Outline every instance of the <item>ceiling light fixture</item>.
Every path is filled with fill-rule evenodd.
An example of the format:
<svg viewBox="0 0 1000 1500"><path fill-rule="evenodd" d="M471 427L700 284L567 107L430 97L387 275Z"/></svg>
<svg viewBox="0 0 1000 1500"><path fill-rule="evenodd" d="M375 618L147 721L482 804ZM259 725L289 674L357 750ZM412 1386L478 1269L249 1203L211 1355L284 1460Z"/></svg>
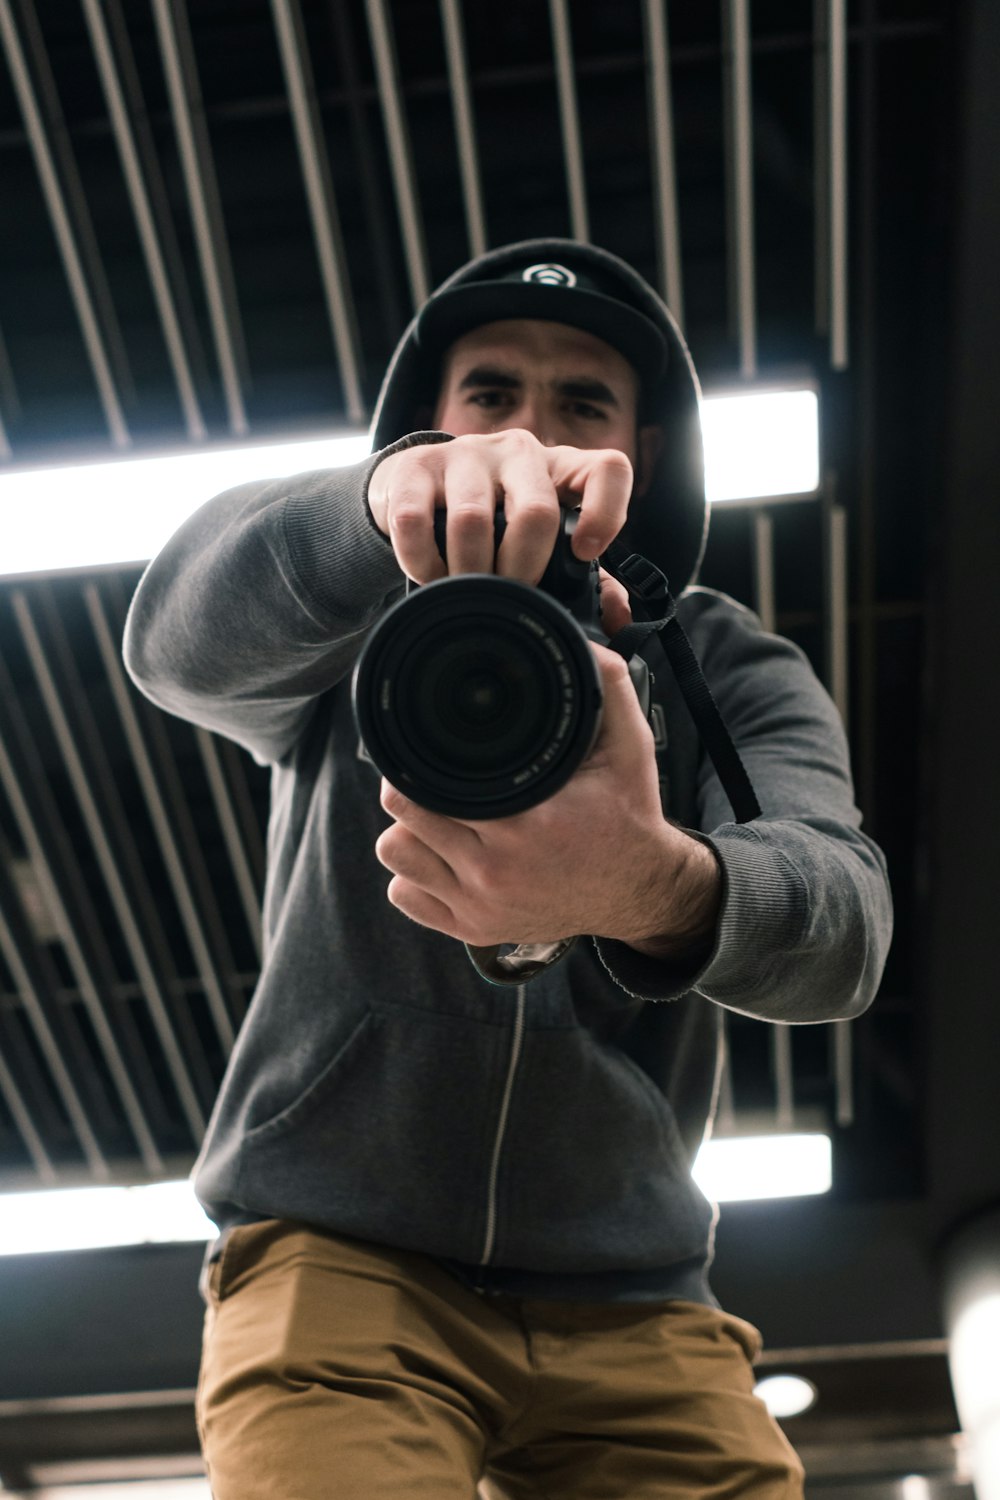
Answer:
<svg viewBox="0 0 1000 1500"><path fill-rule="evenodd" d="M152 557L191 513L215 494L245 482L282 477L317 468L335 468L362 461L371 450L366 433L333 433L292 441L193 448L174 453L41 468L0 468L0 578L142 564ZM712 503L732 503L752 498L815 493L819 480L818 405L815 389L756 389L707 395L702 402L707 492Z"/></svg>
<svg viewBox="0 0 1000 1500"><path fill-rule="evenodd" d="M737 1136L710 1140L699 1151L693 1170L695 1181L709 1199L720 1202L816 1195L829 1191L832 1185L832 1149L830 1137L822 1133L804 1133Z"/></svg>
<svg viewBox="0 0 1000 1500"><path fill-rule="evenodd" d="M754 1392L765 1404L771 1415L777 1419L787 1419L802 1414L814 1405L818 1396L817 1388L812 1382L800 1376L783 1373L765 1376L754 1385Z"/></svg>
<svg viewBox="0 0 1000 1500"><path fill-rule="evenodd" d="M147 1185L85 1187L1 1194L0 1199L0 1256L134 1244L208 1240L217 1232L198 1204L188 1179ZM693 1173L703 1191L717 1203L747 1197L778 1197L825 1191L829 1186L829 1138L822 1136L772 1136L708 1142L699 1153Z"/></svg>

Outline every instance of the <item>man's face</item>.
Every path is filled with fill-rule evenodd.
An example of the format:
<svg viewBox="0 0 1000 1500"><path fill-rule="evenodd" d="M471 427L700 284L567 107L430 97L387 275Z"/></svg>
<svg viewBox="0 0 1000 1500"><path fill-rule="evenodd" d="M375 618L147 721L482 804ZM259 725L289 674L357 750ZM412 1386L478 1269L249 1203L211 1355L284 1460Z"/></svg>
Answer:
<svg viewBox="0 0 1000 1500"><path fill-rule="evenodd" d="M636 471L636 492L641 494L658 445L660 428L637 428L639 376L622 354L598 337L564 324L537 320L503 320L479 327L457 340L446 354L439 397L433 420L434 428L458 436L495 433L510 428L528 429L546 447L564 444L583 449L615 448L627 454Z"/></svg>

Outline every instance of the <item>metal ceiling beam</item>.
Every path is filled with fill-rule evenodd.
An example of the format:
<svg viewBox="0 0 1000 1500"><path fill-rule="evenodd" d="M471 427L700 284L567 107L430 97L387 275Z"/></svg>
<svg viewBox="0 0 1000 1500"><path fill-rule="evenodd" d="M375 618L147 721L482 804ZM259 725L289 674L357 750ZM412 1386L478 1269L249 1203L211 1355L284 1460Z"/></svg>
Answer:
<svg viewBox="0 0 1000 1500"><path fill-rule="evenodd" d="M847 164L848 152L847 129L847 49L846 0L829 0L828 43L829 71L829 176L830 206L829 210L830 328L831 366L837 371L848 367L848 319Z"/></svg>
<svg viewBox="0 0 1000 1500"><path fill-rule="evenodd" d="M757 374L757 343L754 230L751 47L749 0L723 0L728 57L727 154L727 173L732 201L731 222L733 231L731 279L734 289L740 373L749 379Z"/></svg>
<svg viewBox="0 0 1000 1500"><path fill-rule="evenodd" d="M0 1047L0 1091L41 1183L52 1186L58 1181L58 1173L47 1151L41 1134L36 1128L27 1104L14 1076L8 1067L4 1055L9 1036L4 1026L4 1047Z"/></svg>
<svg viewBox="0 0 1000 1500"><path fill-rule="evenodd" d="M47 208L62 260L85 346L112 441L117 447L128 447L131 441L94 302L84 269L83 260L60 183L52 150L11 9L10 0L0 0L0 33Z"/></svg>
<svg viewBox="0 0 1000 1500"><path fill-rule="evenodd" d="M199 402L152 206L149 192L100 0L81 0L127 188L188 434L193 440L204 440L208 433Z"/></svg>
<svg viewBox="0 0 1000 1500"><path fill-rule="evenodd" d="M366 336L391 349L407 319L403 311L404 299L401 293L390 247L390 214L382 182L382 175L369 120L369 103L378 96L362 79L353 20L349 7L340 0L327 0L327 10L333 30L333 41L344 86L333 108L343 104L348 114L352 152L361 195L369 250L381 306L382 320L382 340L375 339L374 329L366 328ZM320 98L328 108L331 104L329 90Z"/></svg>
<svg viewBox="0 0 1000 1500"><path fill-rule="evenodd" d="M121 658L120 638L114 640L96 584L84 585L84 601L118 713L172 889L219 1040L227 1053L236 1039L226 994L226 977L236 971L207 880L198 877L201 860L183 790L165 738L166 728L159 710L148 715L145 733L135 709L146 706L127 682ZM155 769L147 745L147 731L157 741L159 766Z"/></svg>
<svg viewBox="0 0 1000 1500"><path fill-rule="evenodd" d="M487 247L487 240L482 189L463 29L460 0L440 0L449 85L451 94L470 253L472 257L482 256Z"/></svg>
<svg viewBox="0 0 1000 1500"><path fill-rule="evenodd" d="M566 0L549 0L550 22L552 35L572 234L573 239L584 242L590 239L583 159L576 94L569 15Z"/></svg>
<svg viewBox="0 0 1000 1500"><path fill-rule="evenodd" d="M323 132L298 0L272 0L272 8L312 227L348 417L353 422L362 423L365 418L354 308L330 165Z"/></svg>
<svg viewBox="0 0 1000 1500"><path fill-rule="evenodd" d="M682 330L684 325L683 282L676 180L675 145L670 72L670 60L666 0L643 0L644 40L646 52L647 91L653 159L654 219L657 241L659 283L666 302Z"/></svg>
<svg viewBox="0 0 1000 1500"><path fill-rule="evenodd" d="M85 692L50 587L42 585L37 595L45 616L46 632L58 664L58 676L46 653L25 592L17 591L13 597L14 612L76 792L87 820L90 836L127 936L133 960L145 991L155 996L162 993L163 960L153 960L154 951L168 948L160 933L155 901L132 832L123 813L115 775ZM197 974L206 999L209 1014L223 1051L228 1053L234 1039L234 1027L227 1008L223 984L209 953L207 962L202 962L207 949L202 936L199 946L192 946ZM204 1118L186 1074L177 1074L184 1087L185 1112L192 1127L204 1131ZM163 1039L179 1057L172 1032L164 1031ZM193 935L180 911L189 943ZM140 935L140 929L150 935L151 941ZM80 747L85 747L86 765Z"/></svg>
<svg viewBox="0 0 1000 1500"><path fill-rule="evenodd" d="M203 985L217 1033L227 1052L236 1038L226 994L228 976L234 976L236 968L206 872L187 800L168 745L162 712L151 710L142 727L137 710L146 706L127 682L122 661L120 641L114 640L97 586L89 582L84 588L84 600L177 906ZM146 738L151 738L157 751L155 767ZM233 999L242 1009L242 991Z"/></svg>
<svg viewBox="0 0 1000 1500"><path fill-rule="evenodd" d="M67 1045L57 1006L7 872L5 861L0 857L0 949L13 978L26 1015L92 1175L102 1181L110 1181L111 1171L88 1110L76 1085L74 1076L86 1076L87 1057L75 1056L71 1063L65 1054Z"/></svg>
<svg viewBox="0 0 1000 1500"><path fill-rule="evenodd" d="M164 965L153 957L154 948L163 953L168 945L158 933L159 919L131 834L121 811L117 790L85 695L81 688L64 640L56 639L61 668L58 682L42 643L26 594L19 590L11 597L15 617L120 927L174 1081L182 1109L195 1142L199 1143L205 1127L204 1113L177 1044L175 1032L180 1026L179 1016L175 1018L160 978ZM87 744L89 766L84 764L80 742Z"/></svg>
<svg viewBox="0 0 1000 1500"><path fill-rule="evenodd" d="M246 359L230 258L223 225L218 189L207 133L196 64L184 0L153 0L153 10L196 244L231 431L239 437L250 431L240 376L241 354Z"/></svg>
<svg viewBox="0 0 1000 1500"><path fill-rule="evenodd" d="M70 141L70 137L34 0L15 0L29 61L35 82L37 99L54 159L113 374L126 407L135 404L135 387L130 364L81 177Z"/></svg>
<svg viewBox="0 0 1000 1500"><path fill-rule="evenodd" d="M208 731L196 726L195 735L232 868L237 889L258 962L262 961L261 895L240 831L238 813L223 770L222 762L215 739Z"/></svg>
<svg viewBox="0 0 1000 1500"><path fill-rule="evenodd" d="M118 987L116 972L79 863L43 768L44 756L31 730L6 667L0 659L0 780L44 905L59 934L59 940L84 1005L90 1014L98 1015ZM160 1088L127 1001L112 1003L114 1025L130 1077L143 1102L145 1117L150 1121L154 1132L166 1124L166 1112ZM151 1168L157 1159L150 1154L146 1166Z"/></svg>
<svg viewBox="0 0 1000 1500"><path fill-rule="evenodd" d="M403 105L391 25L384 0L365 0L377 82L385 129L413 306L417 310L427 299L431 290L422 220Z"/></svg>

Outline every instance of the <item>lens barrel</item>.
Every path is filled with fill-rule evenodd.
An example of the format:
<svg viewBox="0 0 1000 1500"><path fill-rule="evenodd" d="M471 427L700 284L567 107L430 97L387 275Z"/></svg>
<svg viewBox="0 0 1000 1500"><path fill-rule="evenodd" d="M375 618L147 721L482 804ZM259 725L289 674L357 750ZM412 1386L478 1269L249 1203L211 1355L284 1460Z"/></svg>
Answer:
<svg viewBox="0 0 1000 1500"><path fill-rule="evenodd" d="M490 573L449 577L416 589L386 613L369 638L354 673L353 698L356 721L368 755L386 778L421 806L458 818L485 819L508 816L545 800L564 784L588 754L600 724L602 694L599 672L585 632L562 605L541 590Z"/></svg>

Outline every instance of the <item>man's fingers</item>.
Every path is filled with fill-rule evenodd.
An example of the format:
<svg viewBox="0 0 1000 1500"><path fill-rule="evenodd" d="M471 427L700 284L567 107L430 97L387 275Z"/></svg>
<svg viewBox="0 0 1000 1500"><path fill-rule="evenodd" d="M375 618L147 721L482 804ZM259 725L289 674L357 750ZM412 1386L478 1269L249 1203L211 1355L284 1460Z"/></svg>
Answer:
<svg viewBox="0 0 1000 1500"><path fill-rule="evenodd" d="M600 733L592 755L603 754L634 757L637 751L644 756L648 753L648 746L652 733L641 707L627 664L619 654L597 644L592 645L601 675L604 698L604 709Z"/></svg>
<svg viewBox="0 0 1000 1500"><path fill-rule="evenodd" d="M495 518L497 487L490 468L481 455L466 454L458 448L453 459L444 470L444 495L446 510L446 535L447 569L449 574L493 572L495 555Z"/></svg>
<svg viewBox="0 0 1000 1500"><path fill-rule="evenodd" d="M537 585L551 555L558 533L561 511L560 501L550 470L548 451L528 433L508 433L506 437L515 440L502 451L498 450L497 476L504 506L506 525L496 562L496 570L499 575Z"/></svg>
<svg viewBox="0 0 1000 1500"><path fill-rule="evenodd" d="M384 511L388 535L399 564L408 577L419 583L425 583L444 576L446 569L434 537L434 520L441 480L436 474L420 466L411 465L392 473L387 487Z"/></svg>
<svg viewBox="0 0 1000 1500"><path fill-rule="evenodd" d="M583 485L579 518L573 540L573 551L581 560L590 561L595 559L609 546L625 523L633 485L633 469L626 455L616 450L602 450L591 455L592 463L583 467Z"/></svg>
<svg viewBox="0 0 1000 1500"><path fill-rule="evenodd" d="M600 612L602 628L610 638L633 621L628 593L624 586L602 568L600 572Z"/></svg>
<svg viewBox="0 0 1000 1500"><path fill-rule="evenodd" d="M633 470L627 455L616 449L582 450L566 446L545 449L552 480L564 505L579 504L579 516L573 540L573 551L581 560L590 561L600 555L620 531L626 520L633 484Z"/></svg>

